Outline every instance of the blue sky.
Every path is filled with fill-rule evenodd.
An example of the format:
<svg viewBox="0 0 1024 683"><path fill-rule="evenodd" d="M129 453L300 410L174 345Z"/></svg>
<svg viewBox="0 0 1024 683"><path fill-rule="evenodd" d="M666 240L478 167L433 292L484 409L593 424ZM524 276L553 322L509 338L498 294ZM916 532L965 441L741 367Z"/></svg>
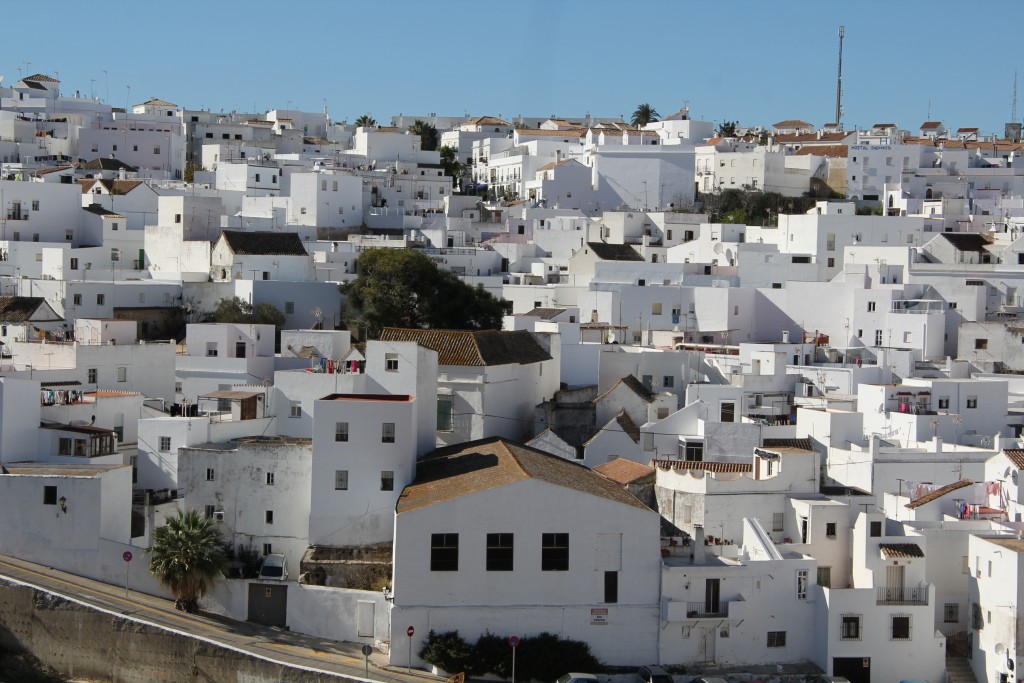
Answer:
<svg viewBox="0 0 1024 683"><path fill-rule="evenodd" d="M157 96L191 108L265 110L279 106L321 111L325 98L333 119L351 121L367 110L382 122L397 114L536 116L629 116L639 102L649 102L664 116L689 103L693 117L716 121L737 119L745 126L798 117L817 125L834 119L838 26L846 25L844 60L844 122L848 127L886 121L913 130L929 115L953 127L978 126L985 132L999 132L1010 116L1014 70L1021 69L1020 111L1024 114L1024 61L1012 35L1024 16L1022 0L987 0L969 5L961 0L758 1L715 1L667 0L657 3L592 0L517 0L513 2L408 0L349 2L198 0L93 4L39 0L4 4L0 71L9 85L21 74L59 72L64 94L95 92L120 107Z"/></svg>

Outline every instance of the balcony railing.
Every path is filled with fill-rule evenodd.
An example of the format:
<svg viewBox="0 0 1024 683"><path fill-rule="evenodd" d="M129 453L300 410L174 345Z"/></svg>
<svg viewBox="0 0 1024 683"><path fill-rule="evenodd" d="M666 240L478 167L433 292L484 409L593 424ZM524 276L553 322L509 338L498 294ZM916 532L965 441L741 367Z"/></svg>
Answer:
<svg viewBox="0 0 1024 683"><path fill-rule="evenodd" d="M894 587L878 587L877 592L876 605L928 605L929 591L927 587L910 588Z"/></svg>
<svg viewBox="0 0 1024 683"><path fill-rule="evenodd" d="M721 618L727 616L727 601L720 600L716 602L701 601L697 602L687 602L686 614L687 618Z"/></svg>

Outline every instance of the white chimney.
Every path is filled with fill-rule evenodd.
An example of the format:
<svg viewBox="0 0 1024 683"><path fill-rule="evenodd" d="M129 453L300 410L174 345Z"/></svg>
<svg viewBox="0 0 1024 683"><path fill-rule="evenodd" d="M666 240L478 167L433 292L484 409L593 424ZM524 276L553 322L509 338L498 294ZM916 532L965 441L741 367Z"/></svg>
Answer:
<svg viewBox="0 0 1024 683"><path fill-rule="evenodd" d="M783 330L782 333L782 343L789 343L790 339L790 334L789 330Z"/></svg>
<svg viewBox="0 0 1024 683"><path fill-rule="evenodd" d="M704 530L702 525L695 525L694 534L694 545L693 560L694 564L703 564L705 561L705 552L706 554L705 543Z"/></svg>

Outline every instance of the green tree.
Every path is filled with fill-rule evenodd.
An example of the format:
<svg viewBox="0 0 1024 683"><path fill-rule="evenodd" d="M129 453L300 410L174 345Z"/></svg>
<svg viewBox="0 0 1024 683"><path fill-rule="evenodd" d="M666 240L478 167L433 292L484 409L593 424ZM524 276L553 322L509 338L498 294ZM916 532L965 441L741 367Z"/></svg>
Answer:
<svg viewBox="0 0 1024 683"><path fill-rule="evenodd" d="M631 122L634 127L638 128L642 127L651 122L658 121L660 114L648 103L641 103L632 114Z"/></svg>
<svg viewBox="0 0 1024 683"><path fill-rule="evenodd" d="M438 269L432 258L417 250L376 248L362 252L356 263L357 278L339 287L347 299L346 322L350 330L361 330L363 339L376 337L384 327L459 329L499 329L504 315L503 302L490 295L482 286L469 286L452 273Z"/></svg>
<svg viewBox="0 0 1024 683"><path fill-rule="evenodd" d="M445 174L455 179L459 178L462 174L463 166L457 159L457 149L449 146L443 146L438 149L440 156L440 162L444 168Z"/></svg>
<svg viewBox="0 0 1024 683"><path fill-rule="evenodd" d="M438 149L439 139L439 134L435 126L417 118L409 128L409 132L419 136L421 140L421 149L425 151L434 151Z"/></svg>
<svg viewBox="0 0 1024 683"><path fill-rule="evenodd" d="M190 160L186 165L184 172L184 180L186 183L190 183L194 182L194 175L196 171L206 171L205 167Z"/></svg>
<svg viewBox="0 0 1024 683"><path fill-rule="evenodd" d="M355 121L354 125L357 127L374 127L378 125L377 122L369 112L358 117Z"/></svg>
<svg viewBox="0 0 1024 683"><path fill-rule="evenodd" d="M718 135L721 137L735 137L738 125L738 121L725 121L719 126Z"/></svg>
<svg viewBox="0 0 1024 683"><path fill-rule="evenodd" d="M145 551L150 555L149 572L174 594L176 608L188 612L197 612L198 600L205 595L217 577L221 575L227 564L227 559L223 550L223 541L212 520L193 508L187 511L181 511L153 532L153 545Z"/></svg>
<svg viewBox="0 0 1024 683"><path fill-rule="evenodd" d="M204 322L251 324L271 324L277 327L283 326L286 320L285 314L271 304L266 302L253 305L236 296L236 297L221 299L214 310L205 316Z"/></svg>

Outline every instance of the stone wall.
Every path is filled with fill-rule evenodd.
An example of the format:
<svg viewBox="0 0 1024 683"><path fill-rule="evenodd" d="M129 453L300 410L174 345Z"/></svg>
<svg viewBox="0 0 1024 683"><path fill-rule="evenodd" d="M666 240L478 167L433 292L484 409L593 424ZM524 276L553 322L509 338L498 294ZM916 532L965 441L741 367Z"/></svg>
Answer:
<svg viewBox="0 0 1024 683"><path fill-rule="evenodd" d="M284 680L305 683L344 680L343 676L311 672L267 661L193 637L158 628L123 617L97 610L33 588L0 581L0 647L32 653L44 664L52 667L71 677L95 678L123 683L156 683L190 681L212 683L245 681L249 683L274 683Z"/></svg>

